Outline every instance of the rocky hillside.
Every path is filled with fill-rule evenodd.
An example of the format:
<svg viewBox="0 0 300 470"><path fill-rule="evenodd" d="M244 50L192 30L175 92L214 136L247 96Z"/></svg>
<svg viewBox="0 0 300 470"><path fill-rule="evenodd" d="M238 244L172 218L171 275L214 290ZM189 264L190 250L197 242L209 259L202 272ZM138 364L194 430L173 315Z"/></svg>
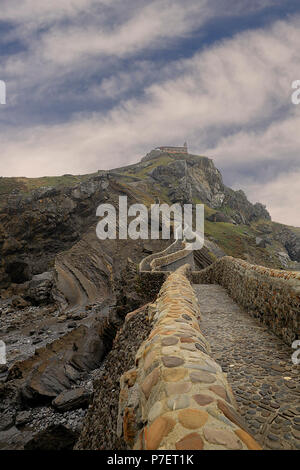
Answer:
<svg viewBox="0 0 300 470"><path fill-rule="evenodd" d="M242 191L234 191L224 185L221 175L210 158L193 155L172 155L165 153L151 152L137 164L90 175L31 179L21 178L0 178L0 339L6 343L7 365L0 365L0 449L15 449L72 448L78 437L86 411L93 393L93 380L103 372L103 361L126 314L143 306L152 299L148 286L142 285L137 274L137 266L146 256L166 249L170 244L170 240L99 240L96 235L96 207L102 203L110 203L117 207L120 194L128 196L128 204L142 203L149 207L154 203L205 203L205 229L207 254L214 259L228 254L258 264L276 268L300 270L300 229L289 227L273 222L265 207L259 203L252 205ZM127 336L124 340L124 351L131 347Z"/></svg>
<svg viewBox="0 0 300 470"><path fill-rule="evenodd" d="M205 232L207 239L213 241L227 254L269 267L296 268L300 258L300 230L273 222L266 208L261 203L251 204L242 190L236 192L225 186L220 173L209 158L193 155L171 155L153 151L136 164L88 176L76 177L65 175L61 177L32 179L20 178L0 178L0 248L1 252L0 287L4 296L11 294L4 292L12 287L20 291L23 284L34 281L34 288L45 279L33 277L46 272L55 272L57 281L68 291L72 290L72 280L76 276L72 267L75 262L82 285L71 302L78 302L78 296L97 297L99 292L109 288L111 272L119 270L120 257L114 254L119 251L111 241L100 244L95 235L96 207L103 202L117 203L119 195L126 194L131 202L142 202L148 206L156 201L171 203L204 203L206 210ZM138 243L129 243L124 260L137 249ZM88 283L98 277L94 270L96 265L102 282L93 286ZM28 300L39 302L37 293ZM46 280L50 282L53 274L46 274ZM45 182L53 184L45 187ZM81 253L90 254L89 258ZM154 249L148 244L148 250Z"/></svg>
<svg viewBox="0 0 300 470"><path fill-rule="evenodd" d="M139 189L162 202L173 203L177 202L188 203L204 203L206 212L205 231L206 238L216 243L226 254L239 257L255 264L285 269L299 269L300 255L299 251L300 229L283 225L273 222L265 206L260 203L253 204L249 202L243 190L235 191L224 185L221 174L215 166L212 160L206 157L194 155L173 155L152 151L137 164L110 171L115 178L132 188Z"/></svg>

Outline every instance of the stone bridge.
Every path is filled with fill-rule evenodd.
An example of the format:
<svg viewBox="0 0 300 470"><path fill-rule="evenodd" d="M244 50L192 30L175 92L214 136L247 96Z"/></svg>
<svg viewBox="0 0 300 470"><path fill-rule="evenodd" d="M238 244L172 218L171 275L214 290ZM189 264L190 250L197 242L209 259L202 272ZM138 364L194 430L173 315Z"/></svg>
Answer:
<svg viewBox="0 0 300 470"><path fill-rule="evenodd" d="M116 338L115 346L107 358L103 373L103 378L112 377L111 386L105 381L106 386L95 399L77 448L92 448L168 450L217 450L300 449L300 401L299 366L292 363L292 342L300 338L300 275L294 272L272 270L230 257L223 257L214 261L206 248L196 253L187 250L184 242L177 240L164 251L149 256L141 261L139 268L139 288L149 300L149 304L127 315L123 329ZM114 405L104 405L106 395L115 393ZM109 420L112 431L109 436L103 423ZM120 364L120 344L124 354L124 361Z"/></svg>
<svg viewBox="0 0 300 470"><path fill-rule="evenodd" d="M143 390L139 395L139 402L135 404L135 419L146 424L138 434L131 438L131 447L143 449L300 449L300 398L299 367L292 362L292 342L300 338L300 273L280 271L252 265L244 261L230 257L223 257L213 263L206 248L195 253L186 249L183 241L177 241L164 251L145 258L140 265L141 280L146 283L152 296L157 289L157 301L148 308L151 334L141 345L136 356L136 368L123 376L119 412L119 426L124 425L128 430L130 419L130 405L137 390ZM135 377L135 386L130 387L130 378L134 373Z"/></svg>

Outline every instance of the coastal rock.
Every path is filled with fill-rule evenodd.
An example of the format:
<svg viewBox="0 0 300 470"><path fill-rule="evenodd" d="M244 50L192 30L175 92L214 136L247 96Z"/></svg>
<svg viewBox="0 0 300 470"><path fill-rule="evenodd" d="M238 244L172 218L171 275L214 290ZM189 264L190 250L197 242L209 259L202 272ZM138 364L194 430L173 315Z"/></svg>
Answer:
<svg viewBox="0 0 300 470"><path fill-rule="evenodd" d="M88 406L92 395L87 391L83 388L77 388L60 393L52 402L52 406L62 412L67 411L78 408L84 408Z"/></svg>

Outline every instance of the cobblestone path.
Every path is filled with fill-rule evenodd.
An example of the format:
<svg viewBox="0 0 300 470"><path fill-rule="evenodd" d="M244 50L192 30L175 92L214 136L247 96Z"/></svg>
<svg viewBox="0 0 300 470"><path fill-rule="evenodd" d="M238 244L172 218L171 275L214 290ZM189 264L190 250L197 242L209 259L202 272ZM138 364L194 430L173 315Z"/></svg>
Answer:
<svg viewBox="0 0 300 470"><path fill-rule="evenodd" d="M202 316L201 329L204 335L210 343L213 357L222 367L232 388L241 412L245 419L252 434L264 449L287 449L300 450L300 366L293 365L291 358L293 350L258 321L240 308L228 295L225 289L218 285L193 285L199 300Z"/></svg>

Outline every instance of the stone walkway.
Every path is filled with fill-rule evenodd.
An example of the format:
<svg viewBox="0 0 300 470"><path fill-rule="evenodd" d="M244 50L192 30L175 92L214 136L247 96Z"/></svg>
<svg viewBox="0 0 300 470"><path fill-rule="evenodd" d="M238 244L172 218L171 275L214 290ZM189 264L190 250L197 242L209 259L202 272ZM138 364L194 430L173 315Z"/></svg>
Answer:
<svg viewBox="0 0 300 470"><path fill-rule="evenodd" d="M161 288L156 303L148 305L147 316L151 324L151 332L147 338L140 346L135 357L136 368L127 370L120 380L120 386L117 434L124 439L128 447L139 450L243 450L260 450L261 446L247 433L244 421L236 410L236 404L225 376L220 366L208 354L209 346L199 327L200 314L197 298L188 279L188 266L184 265L169 275Z"/></svg>
<svg viewBox="0 0 300 470"><path fill-rule="evenodd" d="M252 434L264 449L287 449L300 450L300 366L293 365L291 358L293 350L258 321L242 310L228 295L225 289L218 285L193 285L199 301L202 316L201 329L205 337L210 343L213 357L222 367L224 372L228 374L228 381L231 385L242 415L246 421Z"/></svg>

